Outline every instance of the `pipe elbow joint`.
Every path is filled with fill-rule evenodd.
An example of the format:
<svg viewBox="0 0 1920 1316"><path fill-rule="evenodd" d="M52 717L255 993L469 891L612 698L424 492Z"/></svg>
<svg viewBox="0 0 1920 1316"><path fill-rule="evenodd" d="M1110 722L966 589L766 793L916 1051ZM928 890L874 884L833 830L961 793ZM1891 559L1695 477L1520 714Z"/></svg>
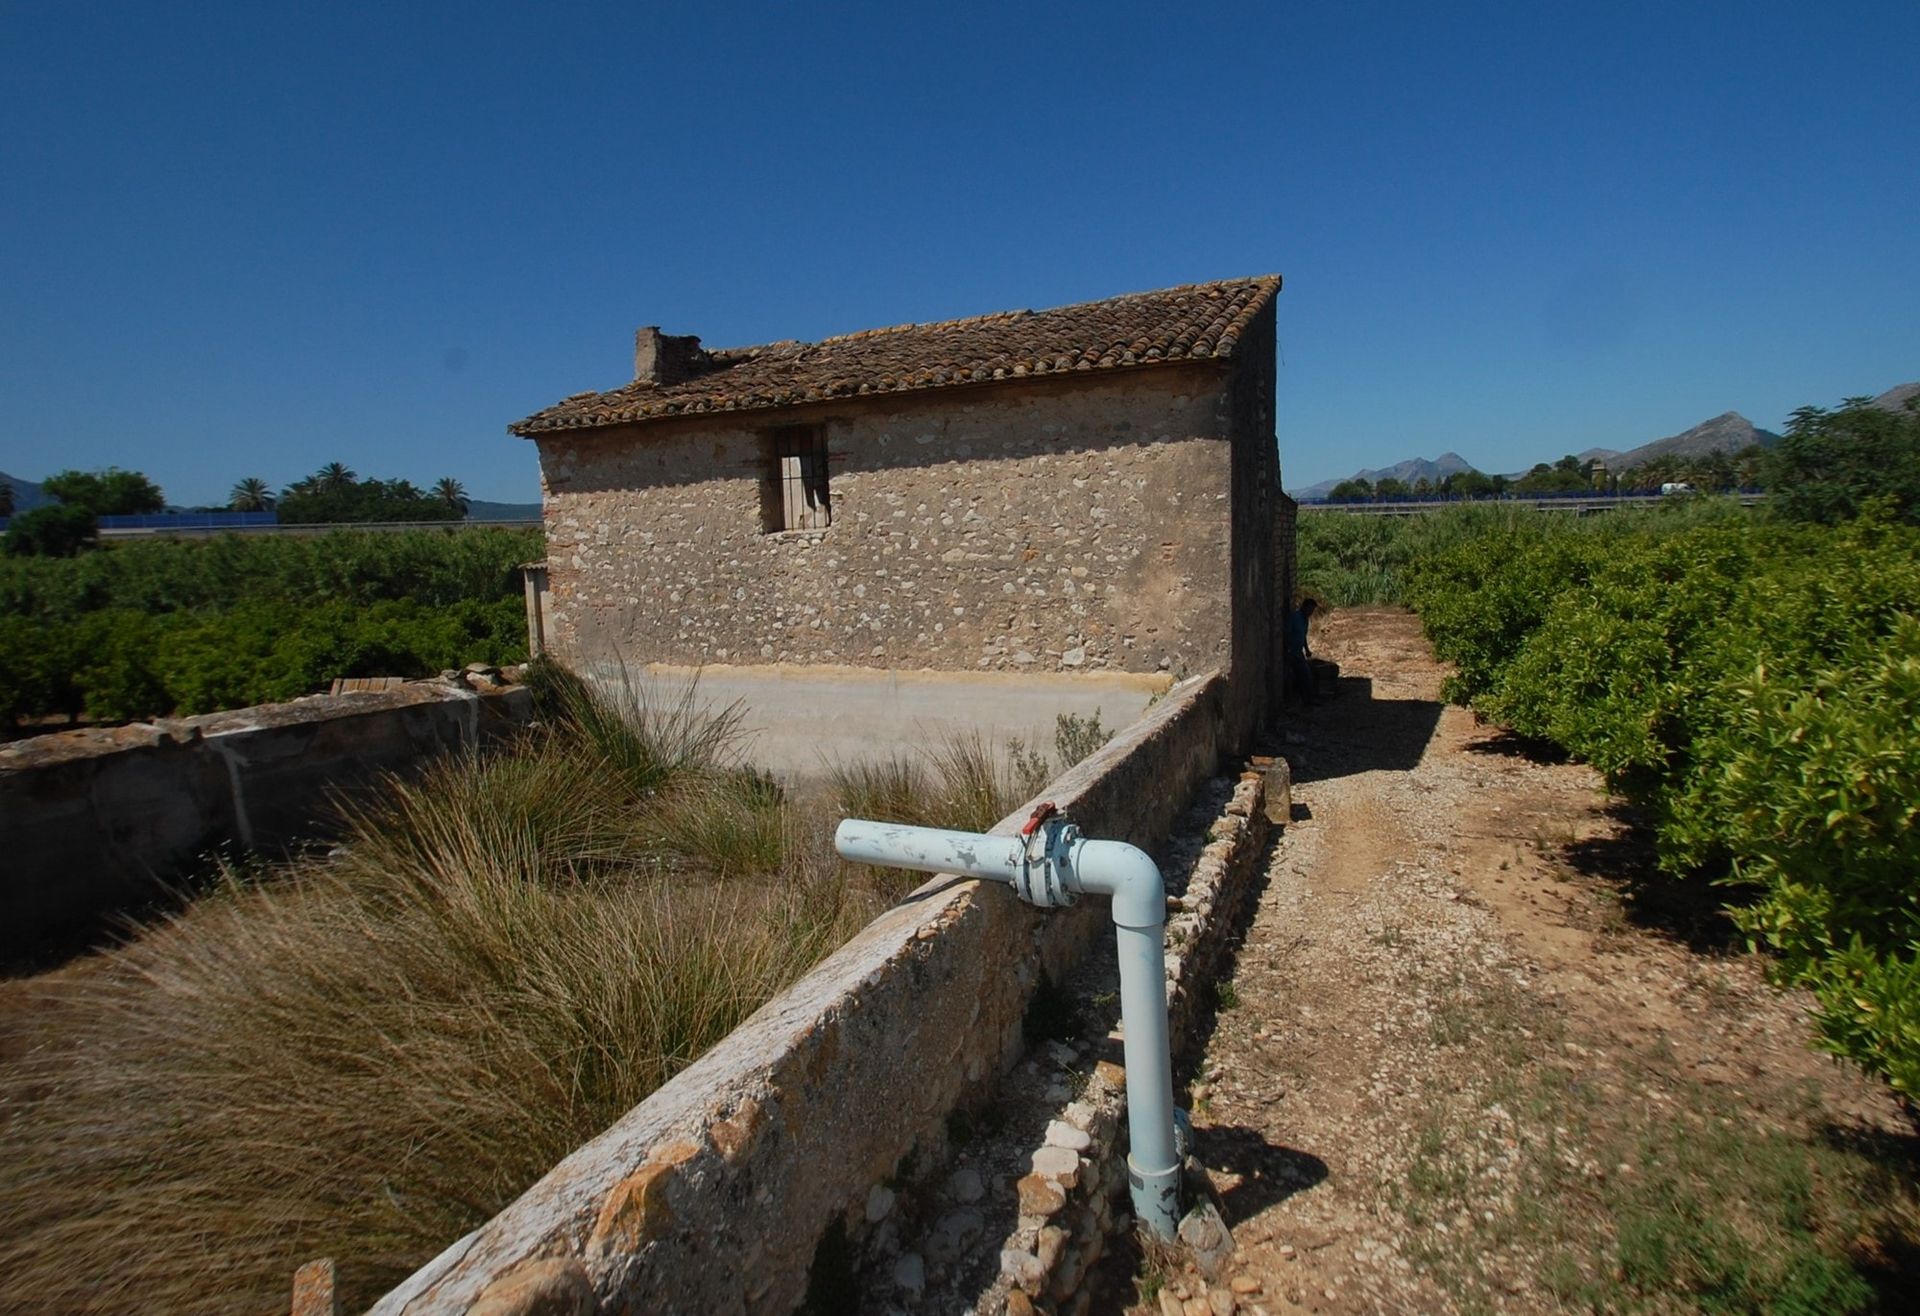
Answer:
<svg viewBox="0 0 1920 1316"><path fill-rule="evenodd" d="M1085 892L1110 895L1113 922L1120 926L1142 929L1165 926L1166 898L1162 875L1150 855L1129 843L1104 840L1081 841L1073 857L1074 870Z"/></svg>

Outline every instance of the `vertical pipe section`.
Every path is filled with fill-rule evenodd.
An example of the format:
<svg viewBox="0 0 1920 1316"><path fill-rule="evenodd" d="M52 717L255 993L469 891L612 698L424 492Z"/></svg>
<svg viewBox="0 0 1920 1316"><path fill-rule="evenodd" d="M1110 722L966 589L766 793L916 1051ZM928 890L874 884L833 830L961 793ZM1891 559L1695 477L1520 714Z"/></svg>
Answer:
<svg viewBox="0 0 1920 1316"><path fill-rule="evenodd" d="M1083 892L1111 895L1121 990L1130 1144L1128 1160L1130 1190L1137 1217L1162 1239L1171 1240L1176 1234L1180 1211L1180 1159L1176 1146L1164 951L1166 900L1162 877L1149 855L1130 844L1088 839L1074 846L1070 867Z"/></svg>
<svg viewBox="0 0 1920 1316"><path fill-rule="evenodd" d="M1158 1238L1173 1239L1178 1225L1180 1163L1175 1141L1169 1029L1165 995L1164 938L1166 903L1163 880L1151 858L1135 846L1116 841L1080 840L1068 850L1062 878L1069 891L1110 896L1120 976L1130 1135L1129 1176L1135 1215ZM1018 838L846 819L836 829L836 850L848 860L921 871L952 873L1013 884L1026 850Z"/></svg>

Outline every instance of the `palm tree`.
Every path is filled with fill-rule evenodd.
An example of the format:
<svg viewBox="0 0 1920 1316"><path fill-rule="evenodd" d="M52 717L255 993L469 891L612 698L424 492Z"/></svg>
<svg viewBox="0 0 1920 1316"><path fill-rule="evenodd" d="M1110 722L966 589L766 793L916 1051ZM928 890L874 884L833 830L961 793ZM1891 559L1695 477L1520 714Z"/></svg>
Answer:
<svg viewBox="0 0 1920 1316"><path fill-rule="evenodd" d="M448 507L463 516L467 513L471 501L461 483L452 477L444 477L437 482L433 489L433 496Z"/></svg>
<svg viewBox="0 0 1920 1316"><path fill-rule="evenodd" d="M331 462L324 466L316 473L315 478L320 487L329 490L341 489L353 485L357 479L357 474L341 462Z"/></svg>
<svg viewBox="0 0 1920 1316"><path fill-rule="evenodd" d="M229 506L232 510L240 512L256 512L269 510L275 501L274 496L266 482L258 478L248 477L237 483L231 490Z"/></svg>

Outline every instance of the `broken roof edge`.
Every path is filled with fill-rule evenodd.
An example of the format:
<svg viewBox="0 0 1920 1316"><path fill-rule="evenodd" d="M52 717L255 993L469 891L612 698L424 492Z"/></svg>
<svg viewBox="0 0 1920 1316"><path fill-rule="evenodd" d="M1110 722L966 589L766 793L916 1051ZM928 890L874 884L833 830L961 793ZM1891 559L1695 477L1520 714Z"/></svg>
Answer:
<svg viewBox="0 0 1920 1316"><path fill-rule="evenodd" d="M780 409L852 398L927 392L946 388L1157 366L1230 360L1245 328L1274 301L1283 284L1279 273L1248 278L1182 285L1040 310L1013 310L935 322L912 322L827 337L813 342L785 340L745 347L709 349L708 355L720 368L670 386L630 383L613 390L579 392L508 427L509 433L528 438L555 431L592 429L696 416ZM1117 343L1101 350L1016 347L1017 361L1008 350L976 351L974 361L907 365L890 361L846 362L860 378L825 379L811 384L799 379L729 381L734 371L761 362L797 366L807 354L886 349L919 336L934 344L951 335L1084 315L1106 315L1157 302L1182 311L1193 294L1232 296L1235 303L1229 316L1198 329L1180 322L1152 326L1166 339L1146 344L1136 332L1131 348ZM710 387L728 381L744 385L731 393Z"/></svg>

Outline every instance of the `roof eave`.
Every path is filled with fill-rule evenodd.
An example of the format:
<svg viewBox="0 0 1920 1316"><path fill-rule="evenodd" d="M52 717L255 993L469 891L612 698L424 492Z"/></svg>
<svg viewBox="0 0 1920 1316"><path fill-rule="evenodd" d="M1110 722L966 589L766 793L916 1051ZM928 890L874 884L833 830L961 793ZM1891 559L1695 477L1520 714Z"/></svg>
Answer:
<svg viewBox="0 0 1920 1316"><path fill-rule="evenodd" d="M1232 351L1200 357L1166 357L1105 366L1011 373L1003 376L883 389L878 388L763 404L712 406L591 421L539 423L541 412L507 427L509 433L528 440L560 432L589 431L717 416L786 411L870 399L947 393L956 391L1064 379L1081 379L1173 367L1229 366L1234 359Z"/></svg>

